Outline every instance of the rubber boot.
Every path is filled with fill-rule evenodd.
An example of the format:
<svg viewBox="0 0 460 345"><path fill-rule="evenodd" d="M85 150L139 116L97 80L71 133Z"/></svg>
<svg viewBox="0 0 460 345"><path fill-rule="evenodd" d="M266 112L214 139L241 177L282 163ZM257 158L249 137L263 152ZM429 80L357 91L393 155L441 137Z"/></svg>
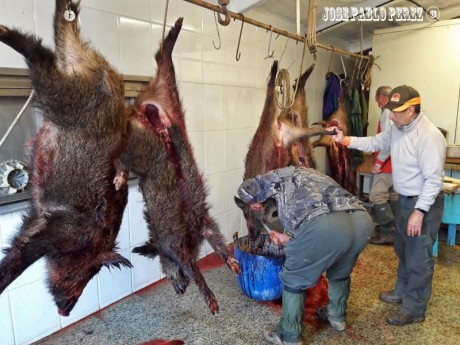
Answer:
<svg viewBox="0 0 460 345"><path fill-rule="evenodd" d="M331 280L328 281L328 293L329 301L327 307L327 318L332 327L337 331L341 331L345 330L346 325L345 320L346 319L347 303L350 293L350 285L351 279L349 277L344 280L337 281Z"/></svg>
<svg viewBox="0 0 460 345"><path fill-rule="evenodd" d="M393 212L391 207L388 202L383 204L374 204L374 218L378 226L378 234L372 237L370 242L373 244L394 244L394 239L395 225Z"/></svg>
<svg viewBox="0 0 460 345"><path fill-rule="evenodd" d="M285 290L284 288L282 296L282 317L276 329L276 333L283 342L283 344L289 344L293 343L296 344L301 343L302 323L305 308L306 294L305 290L294 293Z"/></svg>

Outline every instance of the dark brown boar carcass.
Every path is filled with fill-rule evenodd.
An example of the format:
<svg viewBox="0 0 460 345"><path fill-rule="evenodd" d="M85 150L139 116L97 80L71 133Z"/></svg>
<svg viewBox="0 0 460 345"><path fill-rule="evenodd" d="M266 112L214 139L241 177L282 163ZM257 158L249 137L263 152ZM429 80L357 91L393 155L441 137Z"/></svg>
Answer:
<svg viewBox="0 0 460 345"><path fill-rule="evenodd" d="M287 118L298 127L302 127L309 128L308 108L306 98L305 85L315 66L315 62L300 76L299 80L294 83L293 88L295 92L294 98L291 110L283 112L280 116ZM303 166L309 168L316 168L316 164L314 156L313 144L308 136L302 139L297 140L291 145L290 152L292 165L299 166Z"/></svg>
<svg viewBox="0 0 460 345"><path fill-rule="evenodd" d="M275 98L275 82L278 69L278 62L275 60L272 65L266 93L265 103L258 127L249 146L245 161L245 169L243 181L265 173L272 170L288 166L291 161L290 148L295 141L317 135L330 135L336 133L319 128L298 127L286 117L278 117L278 111ZM254 226L250 218L247 208L243 206L242 210L246 219L248 228L248 234L250 241L257 239L260 233L261 229ZM241 209L241 204L237 204Z"/></svg>
<svg viewBox="0 0 460 345"><path fill-rule="evenodd" d="M229 267L236 272L240 271L238 263L230 254L216 222L209 214L209 206L206 201L207 191L201 174L197 166L186 132L184 113L179 97L172 58L172 52L182 26L183 18L179 18L165 39L155 57L158 67L156 75L138 99L138 105L132 109L127 146L121 157L121 161L125 169L135 172L139 177L139 186L144 198L145 206L145 216L149 229L149 241L140 247L134 248L133 252L152 258L159 256L162 269L177 293L184 294L191 279L195 282L205 299L212 314L216 313L219 309L215 296L206 283L197 265L197 259L201 245L205 238Z"/></svg>
<svg viewBox="0 0 460 345"><path fill-rule="evenodd" d="M352 168L350 163L351 159L350 153L346 146L336 142L329 136L322 136L312 144L315 147L325 145L329 164L330 176L344 188L355 196L357 192L356 179L356 171ZM321 123L324 128L328 128L334 126L341 128L344 133L348 133L347 114L342 98L339 102L339 108L331 115L327 121L322 121Z"/></svg>
<svg viewBox="0 0 460 345"><path fill-rule="evenodd" d="M124 112L122 79L101 55L80 38L78 23L79 1L56 0L54 21L55 51L46 48L37 37L0 25L0 40L24 56L27 63L35 92L35 102L44 117L44 123L31 145L31 184L32 206L25 216L17 234L12 238L11 246L5 250L6 255L0 263L0 293L33 263L42 257L46 259L49 289L61 315L69 315L90 279L104 266L131 266L130 262L116 252L116 240L127 199L127 186L117 183L118 192L113 184L117 169L116 160L123 148L127 125L127 117ZM67 10L77 15L73 22L63 18Z"/></svg>

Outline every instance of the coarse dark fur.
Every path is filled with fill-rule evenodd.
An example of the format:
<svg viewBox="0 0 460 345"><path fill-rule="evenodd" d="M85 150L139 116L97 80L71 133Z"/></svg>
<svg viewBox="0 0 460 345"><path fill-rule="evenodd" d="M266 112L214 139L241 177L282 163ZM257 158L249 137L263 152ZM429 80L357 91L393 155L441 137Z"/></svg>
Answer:
<svg viewBox="0 0 460 345"><path fill-rule="evenodd" d="M124 112L122 79L103 57L80 38L78 23L79 1L56 0L54 23L56 51L43 46L40 38L0 25L0 40L24 56L29 69L35 93L35 103L44 117L44 124L31 144L31 158L32 172L31 183L32 205L6 251L6 255L0 263L0 293L33 263L42 257L46 257L49 291L53 296L60 315L67 316L75 305L87 284L103 266L131 266L129 261L115 252L116 240L127 199L127 185L122 185L117 192L113 183L117 168L116 161L123 147L127 128L127 117ZM64 13L68 8L77 15L74 21L64 20Z"/></svg>
<svg viewBox="0 0 460 345"><path fill-rule="evenodd" d="M322 146L326 147L329 166L330 176L345 189L354 195L357 193L356 180L356 172L351 165L351 157L350 152L345 145L336 142L329 136L322 136L313 143L313 147ZM333 126L341 128L345 136L348 132L347 118L347 114L342 97L339 101L339 108L329 117L327 121L322 121L321 125L326 129Z"/></svg>
<svg viewBox="0 0 460 345"><path fill-rule="evenodd" d="M184 114L178 92L172 58L172 52L182 26L183 19L179 18L165 39L155 57L158 67L156 75L143 93L139 96L138 103L132 110L130 121L128 145L120 158L125 169L135 172L139 177L139 186L145 200L145 218L148 224L150 237L147 243L134 249L133 252L152 258L159 256L163 272L170 281L178 294L184 294L191 279L195 282L205 299L212 314L218 312L219 308L214 295L207 285L197 265L197 260L201 244L205 238L231 269L236 272L240 271L238 263L230 254L225 244L225 240L215 221L209 214L209 206L206 201L207 191L201 174L197 166L186 132Z"/></svg>
<svg viewBox="0 0 460 345"><path fill-rule="evenodd" d="M295 92L294 99L292 106L292 110L279 115L287 118L297 126L307 128L310 126L309 122L305 88L307 80L313 71L315 66L315 62L300 76L299 80L294 83L293 88ZM304 166L308 168L316 168L316 164L314 156L313 144L308 136L299 140L298 140L291 146L290 151L292 162L293 165L300 166Z"/></svg>
<svg viewBox="0 0 460 345"><path fill-rule="evenodd" d="M290 148L295 141L317 135L322 135L333 134L333 132L328 131L318 128L298 127L287 118L278 117L278 113L275 98L275 82L278 69L278 62L275 60L272 65L266 93L265 103L258 127L254 135L245 158L245 171L243 177L243 181L266 173L272 170L285 167L289 165L291 161ZM255 227L248 217L249 213L242 209L247 223L249 239L252 241L257 239L261 229ZM242 205L237 203L238 206Z"/></svg>

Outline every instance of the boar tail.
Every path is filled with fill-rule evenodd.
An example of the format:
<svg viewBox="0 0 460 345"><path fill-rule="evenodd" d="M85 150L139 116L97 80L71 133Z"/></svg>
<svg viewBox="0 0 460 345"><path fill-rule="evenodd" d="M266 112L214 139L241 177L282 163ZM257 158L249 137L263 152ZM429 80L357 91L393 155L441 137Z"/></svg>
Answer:
<svg viewBox="0 0 460 345"><path fill-rule="evenodd" d="M133 248L132 253L136 253L143 256L153 259L159 254L157 246L150 242L146 242L144 245Z"/></svg>

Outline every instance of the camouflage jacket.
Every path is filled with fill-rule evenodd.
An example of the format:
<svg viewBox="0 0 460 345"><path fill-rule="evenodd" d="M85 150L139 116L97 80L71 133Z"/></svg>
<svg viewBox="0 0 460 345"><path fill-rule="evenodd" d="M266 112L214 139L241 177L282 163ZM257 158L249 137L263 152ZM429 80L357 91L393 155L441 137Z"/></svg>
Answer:
<svg viewBox="0 0 460 345"><path fill-rule="evenodd" d="M290 167L274 170L247 180L242 183L238 190L239 197L247 204L255 202L263 202L270 198L274 198L277 204L279 217L282 224L286 230L295 230L302 221L311 219L320 215L336 211L359 210L366 210L358 199L343 188L336 181L314 169L295 167Z"/></svg>

